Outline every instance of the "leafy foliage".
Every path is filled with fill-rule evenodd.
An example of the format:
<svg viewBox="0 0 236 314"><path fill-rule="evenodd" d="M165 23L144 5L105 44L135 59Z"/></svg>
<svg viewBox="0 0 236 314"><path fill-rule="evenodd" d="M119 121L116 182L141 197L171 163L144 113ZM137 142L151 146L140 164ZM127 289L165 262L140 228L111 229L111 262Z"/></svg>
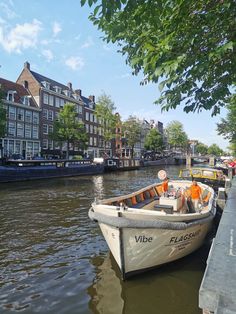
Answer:
<svg viewBox="0 0 236 314"><path fill-rule="evenodd" d="M170 145L175 148L186 148L188 144L188 137L183 128L183 124L178 121L171 121L167 126L165 130L166 136L167 136L167 140Z"/></svg>
<svg viewBox="0 0 236 314"><path fill-rule="evenodd" d="M98 98L97 104L96 102L95 114L99 120L102 136L103 134L104 142L104 150L106 153L106 149L107 143L111 141L115 136L115 129L117 121L117 117L114 112L116 108L109 95L103 94Z"/></svg>
<svg viewBox="0 0 236 314"><path fill-rule="evenodd" d="M150 130L145 139L145 143L144 144L145 149L155 151L153 152L162 151L164 147L163 138L161 134L160 134L156 128L154 128Z"/></svg>
<svg viewBox="0 0 236 314"><path fill-rule="evenodd" d="M50 134L50 138L56 141L61 143L66 142L67 146L66 158L69 158L69 148L70 144L79 146L83 149L87 147L88 137L85 130L84 125L80 122L78 122L76 110L75 105L70 103L66 103L63 108L59 113L58 119L54 121L53 130L54 131Z"/></svg>
<svg viewBox="0 0 236 314"><path fill-rule="evenodd" d="M131 155L132 159L134 156L134 147L137 142L140 141L141 129L141 125L139 121L136 117L132 116L128 116L130 117L125 121L123 122L123 126L122 128L124 133L124 137L125 137L127 141L127 145L131 148Z"/></svg>
<svg viewBox="0 0 236 314"><path fill-rule="evenodd" d="M199 142L196 146L196 152L201 154L202 155L206 155L208 150L208 146L204 144Z"/></svg>
<svg viewBox="0 0 236 314"><path fill-rule="evenodd" d="M3 138L5 136L6 130L6 119L7 121L6 114L6 110L3 105L3 91L4 90L0 89L0 138Z"/></svg>
<svg viewBox="0 0 236 314"><path fill-rule="evenodd" d="M236 144L236 96L233 97L233 102L229 105L227 106L228 112L226 118L221 119L221 122L217 124L217 130L219 135L223 135L224 138L229 140L230 144L230 149L234 152L232 153L236 154L236 148L235 150Z"/></svg>
<svg viewBox="0 0 236 314"><path fill-rule="evenodd" d="M208 149L207 153L210 155L220 156L221 155L224 153L222 149L216 144L213 144L209 146Z"/></svg>
<svg viewBox="0 0 236 314"><path fill-rule="evenodd" d="M181 104L185 112L208 110L214 115L220 112L220 108L231 102L236 79L235 37L236 21L236 9L235 0L152 0L118 0L114 1L106 0L80 0L83 6L87 1L89 6L96 5L90 18L97 27L104 32L104 41L118 43L121 53L126 56L126 61L133 69L134 75L143 72L144 77L142 84L150 82L159 83L159 88L162 93L160 98L155 102L165 110L175 108Z"/></svg>

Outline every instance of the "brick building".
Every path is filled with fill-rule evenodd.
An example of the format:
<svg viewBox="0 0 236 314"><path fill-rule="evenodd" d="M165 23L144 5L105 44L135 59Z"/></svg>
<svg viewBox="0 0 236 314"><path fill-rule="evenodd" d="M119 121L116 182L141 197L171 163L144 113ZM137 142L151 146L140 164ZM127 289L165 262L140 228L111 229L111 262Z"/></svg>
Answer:
<svg viewBox="0 0 236 314"><path fill-rule="evenodd" d="M92 156L97 156L99 149L99 142L98 125L96 117L94 114L95 104L95 96L89 96L89 98L83 97L80 89L73 89L72 84L70 82L66 85L60 83L31 70L29 62L25 62L23 69L17 80L17 83L22 85L29 90L37 103L39 108L41 108L40 125L41 155L48 157L54 156L53 157L60 156L60 147L57 143L50 139L49 134L53 129L53 122L57 117L61 108L63 108L65 103L70 103L75 104L78 115L78 120L84 123L87 132L89 136L89 145L86 153ZM75 155L81 153L78 147L70 147L70 155ZM66 144L61 148L65 153L66 149Z"/></svg>
<svg viewBox="0 0 236 314"><path fill-rule="evenodd" d="M4 138L0 139L0 146L3 151L3 156L8 157L12 157L14 154L21 155L25 158L31 158L39 154L40 150L39 130L40 110L28 90L23 86L14 82L1 78L0 79L0 83L3 94L3 103L6 110L7 117L6 124L6 133Z"/></svg>

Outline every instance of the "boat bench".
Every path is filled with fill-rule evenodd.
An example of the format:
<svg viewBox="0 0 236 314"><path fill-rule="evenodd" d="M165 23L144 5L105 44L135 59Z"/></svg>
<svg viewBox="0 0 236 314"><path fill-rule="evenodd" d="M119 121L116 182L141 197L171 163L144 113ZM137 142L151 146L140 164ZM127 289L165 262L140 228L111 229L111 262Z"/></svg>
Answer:
<svg viewBox="0 0 236 314"><path fill-rule="evenodd" d="M147 205L154 201L159 199L159 197L157 196L153 196L155 197L144 199L143 201L136 203L138 204L133 204L129 207L136 208L138 208L139 209L145 206L146 205Z"/></svg>

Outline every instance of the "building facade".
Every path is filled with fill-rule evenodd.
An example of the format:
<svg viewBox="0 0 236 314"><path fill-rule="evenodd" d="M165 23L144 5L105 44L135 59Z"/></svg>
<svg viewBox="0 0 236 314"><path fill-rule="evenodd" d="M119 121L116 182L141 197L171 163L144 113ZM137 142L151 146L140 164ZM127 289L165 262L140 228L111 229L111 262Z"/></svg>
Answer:
<svg viewBox="0 0 236 314"><path fill-rule="evenodd" d="M49 135L53 130L53 123L58 116L59 112L63 107L65 103L70 103L74 104L78 115L78 121L84 123L87 132L89 136L88 148L86 153L93 157L97 155L99 150L99 144L98 123L94 114L95 108L95 96L90 96L89 98L83 97L80 89L73 89L72 84L70 82L66 85L60 83L31 70L29 62L25 62L23 69L17 80L17 83L22 85L29 90L41 110L40 123L41 155L47 157L66 157L61 154L61 147L58 143L52 140ZM70 155L75 155L85 153L75 146L70 148ZM63 143L62 150L65 154L67 147Z"/></svg>
<svg viewBox="0 0 236 314"><path fill-rule="evenodd" d="M39 128L40 118L40 110L33 98L26 88L21 85L11 81L0 78L1 89L3 92L3 103L6 110L6 130L5 137L0 140L1 149L4 157L11 158L16 154L25 158L31 158L38 155L40 152Z"/></svg>

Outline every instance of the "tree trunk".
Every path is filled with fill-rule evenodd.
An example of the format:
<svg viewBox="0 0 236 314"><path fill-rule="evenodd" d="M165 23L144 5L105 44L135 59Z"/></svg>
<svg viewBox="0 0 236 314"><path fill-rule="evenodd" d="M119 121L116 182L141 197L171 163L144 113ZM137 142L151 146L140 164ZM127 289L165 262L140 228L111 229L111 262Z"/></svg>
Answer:
<svg viewBox="0 0 236 314"><path fill-rule="evenodd" d="M69 159L69 146L70 142L68 140L67 142L67 148L66 155L66 159Z"/></svg>

